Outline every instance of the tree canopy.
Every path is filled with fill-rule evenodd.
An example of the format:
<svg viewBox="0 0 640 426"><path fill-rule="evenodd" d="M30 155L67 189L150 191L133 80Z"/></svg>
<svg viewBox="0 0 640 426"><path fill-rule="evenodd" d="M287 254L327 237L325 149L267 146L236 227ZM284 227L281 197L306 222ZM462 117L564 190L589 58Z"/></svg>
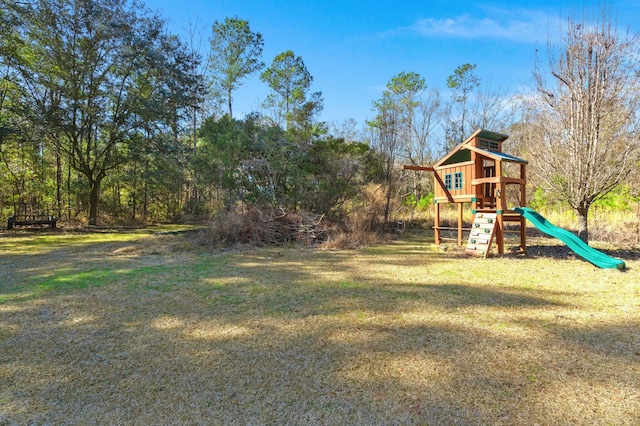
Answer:
<svg viewBox="0 0 640 426"><path fill-rule="evenodd" d="M213 84L221 90L226 96L229 116L233 118L232 93L241 86L244 79L263 68L265 63L260 60L264 43L262 35L257 32L252 32L248 21L237 18L227 18L222 22L215 21L212 28L210 64L213 74Z"/></svg>
<svg viewBox="0 0 640 426"><path fill-rule="evenodd" d="M25 106L25 117L32 122L42 143L52 144L58 163L65 157L69 167L86 177L89 193L89 224L97 224L100 185L110 172L124 163L141 138L149 138L159 129L170 129L177 133L181 114L193 99L186 95L194 92L196 56L185 49L179 39L166 33L163 20L135 4L122 0L42 0L32 3L11 3L7 11L19 22L18 31L22 49L16 50L6 62L13 71L11 82L21 87L21 100Z"/></svg>
<svg viewBox="0 0 640 426"><path fill-rule="evenodd" d="M264 106L272 110L277 124L284 124L287 129L294 127L299 128L307 128L314 118L322 109L322 98L321 92L315 92L309 95L309 91L313 78L307 69L302 58L295 55L293 51L289 50L277 55L270 66L261 74L261 78L270 88L272 92L264 102Z"/></svg>

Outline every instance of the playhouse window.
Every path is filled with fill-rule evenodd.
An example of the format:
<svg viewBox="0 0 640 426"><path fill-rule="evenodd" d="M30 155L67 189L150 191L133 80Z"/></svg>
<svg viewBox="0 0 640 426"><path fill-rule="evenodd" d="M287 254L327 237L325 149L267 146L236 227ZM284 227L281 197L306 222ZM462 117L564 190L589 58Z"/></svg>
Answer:
<svg viewBox="0 0 640 426"><path fill-rule="evenodd" d="M480 148L487 149L491 151L497 151L499 150L499 146L498 142L484 139L480 139L479 144Z"/></svg>
<svg viewBox="0 0 640 426"><path fill-rule="evenodd" d="M447 190L451 190L452 188L452 175L450 174L445 174L445 187Z"/></svg>
<svg viewBox="0 0 640 426"><path fill-rule="evenodd" d="M455 178L454 185L455 189L462 189L463 187L463 185L462 172L456 172L455 174Z"/></svg>

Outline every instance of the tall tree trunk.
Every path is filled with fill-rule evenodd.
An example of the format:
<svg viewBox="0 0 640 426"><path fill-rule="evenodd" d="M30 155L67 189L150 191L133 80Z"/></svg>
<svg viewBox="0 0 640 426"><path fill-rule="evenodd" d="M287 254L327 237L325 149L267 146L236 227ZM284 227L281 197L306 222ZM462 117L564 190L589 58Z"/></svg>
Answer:
<svg viewBox="0 0 640 426"><path fill-rule="evenodd" d="M193 122L193 137L192 158L195 159L197 152L197 121L196 110L194 107ZM198 191L198 177L194 167L192 171L193 181L193 194L192 196L197 204L199 196ZM229 92L229 105L230 117L232 117L231 104L231 95Z"/></svg>
<svg viewBox="0 0 640 426"><path fill-rule="evenodd" d="M69 159L67 166L68 167L67 172L67 183L66 187L67 201L67 213L68 219L71 219L71 159ZM76 215L78 211L79 210L76 210Z"/></svg>
<svg viewBox="0 0 640 426"><path fill-rule="evenodd" d="M390 183L387 183L386 199L384 213L384 220L385 224L388 222L390 210L391 189L391 187Z"/></svg>
<svg viewBox="0 0 640 426"><path fill-rule="evenodd" d="M386 193L386 197L384 215L384 220L385 226L389 219L390 207L390 203L392 192L392 173L393 162L387 160L386 182L387 188Z"/></svg>
<svg viewBox="0 0 640 426"><path fill-rule="evenodd" d="M142 211L143 219L146 220L147 219L148 207L148 179L144 178L145 176L149 176L148 175L149 164L148 159L145 162L145 169L142 175L143 176L143 213Z"/></svg>
<svg viewBox="0 0 640 426"><path fill-rule="evenodd" d="M133 181L132 185L131 206L131 217L134 221L136 219L137 201L137 168L138 162L134 160L133 171Z"/></svg>
<svg viewBox="0 0 640 426"><path fill-rule="evenodd" d="M588 222L588 214L590 205L583 205L576 209L578 216L578 235L580 239L586 243L588 243L589 239Z"/></svg>
<svg viewBox="0 0 640 426"><path fill-rule="evenodd" d="M113 215L119 216L122 211L122 204L121 199L122 195L121 180L121 175L122 175L120 167L115 169L116 180L115 181L115 197L116 201L115 206L115 212L109 212Z"/></svg>
<svg viewBox="0 0 640 426"><path fill-rule="evenodd" d="M89 226L97 226L98 207L100 187L102 176L100 175L96 178L89 178L90 191L89 204L90 202L89 211Z"/></svg>
<svg viewBox="0 0 640 426"><path fill-rule="evenodd" d="M62 196L63 174L63 167L60 154L60 145L59 141L56 141L55 146L56 180L56 200L57 218L60 218L62 215L62 207L63 203Z"/></svg>

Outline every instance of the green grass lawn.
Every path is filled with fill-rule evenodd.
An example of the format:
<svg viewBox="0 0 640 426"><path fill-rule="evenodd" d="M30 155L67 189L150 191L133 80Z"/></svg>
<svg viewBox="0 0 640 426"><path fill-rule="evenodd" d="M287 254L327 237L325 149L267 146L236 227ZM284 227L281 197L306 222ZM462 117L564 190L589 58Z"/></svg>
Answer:
<svg viewBox="0 0 640 426"><path fill-rule="evenodd" d="M638 251L612 252L626 261L627 271L598 269L548 240L531 238L528 257L466 258L455 246L433 247L429 238L419 234L407 235L394 243L353 251L314 250L296 247L217 250L196 245L196 231L180 234L174 228L111 233L25 232L0 236L0 424L467 424L577 424L636 425L640 418L640 264Z"/></svg>

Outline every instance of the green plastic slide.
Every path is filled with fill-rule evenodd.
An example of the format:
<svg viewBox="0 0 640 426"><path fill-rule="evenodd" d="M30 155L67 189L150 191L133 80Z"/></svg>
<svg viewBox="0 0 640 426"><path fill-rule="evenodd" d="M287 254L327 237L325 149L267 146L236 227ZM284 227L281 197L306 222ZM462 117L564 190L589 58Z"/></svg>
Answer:
<svg viewBox="0 0 640 426"><path fill-rule="evenodd" d="M609 256L591 247L582 241L578 236L567 230L555 226L534 210L524 207L512 209L516 212L520 214L532 223L537 229L550 236L558 239L564 242L573 252L595 265L601 268L616 268L621 270L625 269L625 265L624 261Z"/></svg>

